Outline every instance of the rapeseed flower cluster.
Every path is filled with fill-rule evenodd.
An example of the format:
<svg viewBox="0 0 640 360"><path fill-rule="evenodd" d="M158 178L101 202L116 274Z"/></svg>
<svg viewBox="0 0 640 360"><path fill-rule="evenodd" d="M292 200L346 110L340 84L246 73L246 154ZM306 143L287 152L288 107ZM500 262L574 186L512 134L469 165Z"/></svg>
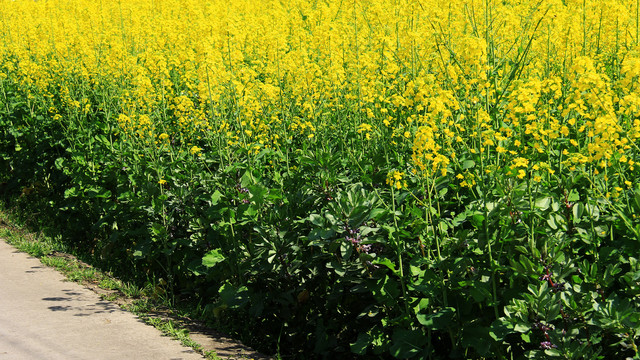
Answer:
<svg viewBox="0 0 640 360"><path fill-rule="evenodd" d="M367 151L385 151L390 169L399 167L418 182L444 176L456 177L464 159L486 159L498 168L513 166L519 180L532 170L537 181L544 161L547 176L563 169L601 173L615 165L630 173L635 169L640 131L640 60L635 1L565 1L555 0L481 3L469 0L386 1L324 2L289 1L144 0L105 2L51 0L44 2L18 1L3 2L0 50L0 79L18 84L26 99L58 121L89 121L99 115L112 122L116 141L126 141L167 151L176 146L200 157L210 151L230 153L241 150L254 157L264 149L306 149L315 141L343 141L362 150L361 159L367 159ZM464 171L476 171L474 182L487 175L469 168Z"/></svg>

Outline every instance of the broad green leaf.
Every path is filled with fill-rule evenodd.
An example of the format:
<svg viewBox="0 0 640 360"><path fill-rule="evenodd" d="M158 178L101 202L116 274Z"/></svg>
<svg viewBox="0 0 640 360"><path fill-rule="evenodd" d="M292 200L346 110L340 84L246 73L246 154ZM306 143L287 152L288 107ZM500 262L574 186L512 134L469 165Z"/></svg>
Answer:
<svg viewBox="0 0 640 360"><path fill-rule="evenodd" d="M317 214L312 214L309 216L309 220L312 224L317 226L320 227L324 226L324 219L321 215Z"/></svg>
<svg viewBox="0 0 640 360"><path fill-rule="evenodd" d="M503 318L499 318L494 321L489 329L489 335L496 341L500 341L506 337L509 334L514 332L514 328L512 324Z"/></svg>
<svg viewBox="0 0 640 360"><path fill-rule="evenodd" d="M351 243L343 242L342 243L340 247L340 248L342 259L346 261L351 255L353 251L353 246Z"/></svg>
<svg viewBox="0 0 640 360"><path fill-rule="evenodd" d="M321 239L325 240L333 238L336 234L334 230L330 229L314 229L309 233L308 238L310 240L314 240Z"/></svg>
<svg viewBox="0 0 640 360"><path fill-rule="evenodd" d="M490 349L491 345L491 342L488 335L488 329L484 327L472 326L470 325L462 329L461 345L466 348L468 347L472 347L481 355L486 355Z"/></svg>
<svg viewBox="0 0 640 360"><path fill-rule="evenodd" d="M251 200L255 202L257 206L261 206L264 202L265 195L268 193L268 189L260 184L255 184L257 185L248 186L249 191L251 196L250 195Z"/></svg>
<svg viewBox="0 0 640 360"><path fill-rule="evenodd" d="M369 218L372 219L378 219L382 217L386 216L391 212L387 209L381 208L373 208L369 214Z"/></svg>
<svg viewBox="0 0 640 360"><path fill-rule="evenodd" d="M543 197L545 198L540 198L535 201L535 206L540 209L543 210L547 210L549 207L551 203L551 198L549 197Z"/></svg>
<svg viewBox="0 0 640 360"><path fill-rule="evenodd" d="M153 236L156 238L165 236L167 233L166 229L162 224L156 223L152 223L150 228ZM158 239L153 239L156 240Z"/></svg>
<svg viewBox="0 0 640 360"><path fill-rule="evenodd" d="M103 188L91 188L86 193L88 197L97 198L107 198L111 197L111 191Z"/></svg>
<svg viewBox="0 0 640 360"><path fill-rule="evenodd" d="M202 259L202 265L206 266L208 268L212 267L219 263L224 261L225 257L220 253L220 249L216 249L209 251Z"/></svg>
<svg viewBox="0 0 640 360"><path fill-rule="evenodd" d="M567 198L568 201L571 202L576 202L580 200L580 195L576 189L572 189L569 194Z"/></svg>
<svg viewBox="0 0 640 360"><path fill-rule="evenodd" d="M351 344L350 345L351 351L356 354L363 355L366 353L367 348L371 342L371 338L369 334L365 333L360 333L355 343Z"/></svg>
<svg viewBox="0 0 640 360"><path fill-rule="evenodd" d="M578 223L579 222L584 212L585 208L583 204L579 202L574 204L572 209L573 217L574 222Z"/></svg>
<svg viewBox="0 0 640 360"><path fill-rule="evenodd" d="M216 190L211 196L211 206L217 205L217 204L221 198L222 197L222 193L220 191Z"/></svg>
<svg viewBox="0 0 640 360"><path fill-rule="evenodd" d="M600 216L600 212L599 207L596 203L585 203L587 204L582 204L584 208L583 210L586 211L587 215L588 215L594 219L592 220L598 220Z"/></svg>
<svg viewBox="0 0 640 360"><path fill-rule="evenodd" d="M452 307L446 307L441 310L431 314L416 314L418 321L428 329L435 330L444 329L452 325L452 320L455 314L456 309Z"/></svg>
<svg viewBox="0 0 640 360"><path fill-rule="evenodd" d="M485 218L483 215L479 214L474 214L471 219L471 221L474 227L479 228L481 228Z"/></svg>
<svg viewBox="0 0 640 360"><path fill-rule="evenodd" d="M228 283L225 283L220 287L219 292L220 298L224 304L231 308L237 307L241 307L249 302L249 293L247 287L243 286L237 287Z"/></svg>
<svg viewBox="0 0 640 360"><path fill-rule="evenodd" d="M64 166L65 159L61 157L60 157L55 160L55 166L58 170L62 170Z"/></svg>
<svg viewBox="0 0 640 360"><path fill-rule="evenodd" d="M396 271L395 264L391 262L391 260L387 258L378 258L373 261L373 264L379 265L383 265L389 268L395 275Z"/></svg>
<svg viewBox="0 0 640 360"><path fill-rule="evenodd" d="M520 322L514 326L513 330L516 332L522 333L526 333L531 330L531 326L532 325Z"/></svg>
<svg viewBox="0 0 640 360"><path fill-rule="evenodd" d="M416 330L400 329L396 329L392 336L392 345L389 352L395 357L401 359L408 359L417 356L421 351L427 340L422 331Z"/></svg>
<svg viewBox="0 0 640 360"><path fill-rule="evenodd" d="M554 357L558 357L562 356L562 354L558 349L552 348L553 349L548 349L543 352L548 356Z"/></svg>
<svg viewBox="0 0 640 360"><path fill-rule="evenodd" d="M71 187L73 188L66 189L64 193L64 197L67 198L69 198L74 197L78 195L78 189L75 187Z"/></svg>

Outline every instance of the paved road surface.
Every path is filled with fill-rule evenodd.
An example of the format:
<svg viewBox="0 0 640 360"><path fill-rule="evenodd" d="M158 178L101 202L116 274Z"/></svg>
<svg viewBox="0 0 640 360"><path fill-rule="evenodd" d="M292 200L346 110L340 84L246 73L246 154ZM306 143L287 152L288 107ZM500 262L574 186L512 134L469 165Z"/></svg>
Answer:
<svg viewBox="0 0 640 360"><path fill-rule="evenodd" d="M63 281L64 277L56 271L41 264L39 260L19 252L0 239L0 360L109 360L143 360L204 359L200 355L176 341L162 335L160 331L143 323L134 315L107 301L101 300L97 294L75 283Z"/></svg>

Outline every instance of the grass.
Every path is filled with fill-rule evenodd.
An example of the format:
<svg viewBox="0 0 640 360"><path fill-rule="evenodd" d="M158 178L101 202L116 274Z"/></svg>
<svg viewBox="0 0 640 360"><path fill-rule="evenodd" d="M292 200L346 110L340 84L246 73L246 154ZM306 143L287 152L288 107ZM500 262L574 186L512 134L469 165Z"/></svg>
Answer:
<svg viewBox="0 0 640 360"><path fill-rule="evenodd" d="M137 315L146 323L153 326L162 332L162 333L180 341L185 346L189 347L202 354L208 359L220 359L215 352L204 350L202 346L194 341L190 338L188 330L181 326L176 322L170 319L149 316L148 314L144 314L133 312Z"/></svg>

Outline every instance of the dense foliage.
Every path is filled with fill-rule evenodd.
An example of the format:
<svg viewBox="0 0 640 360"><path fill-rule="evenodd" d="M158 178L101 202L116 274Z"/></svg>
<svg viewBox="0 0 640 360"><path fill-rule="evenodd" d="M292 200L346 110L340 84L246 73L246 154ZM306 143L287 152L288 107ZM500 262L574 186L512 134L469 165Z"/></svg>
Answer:
<svg viewBox="0 0 640 360"><path fill-rule="evenodd" d="M417 1L295 1L143 0L121 1L53 0L44 1L0 0L0 189L6 198L56 225L70 242L115 268L156 279L164 292L203 303L203 315L258 338L265 349L302 357L371 356L406 358L531 358L604 359L639 358L640 316L640 186L636 164L640 159L640 67L638 2L625 0Z"/></svg>

